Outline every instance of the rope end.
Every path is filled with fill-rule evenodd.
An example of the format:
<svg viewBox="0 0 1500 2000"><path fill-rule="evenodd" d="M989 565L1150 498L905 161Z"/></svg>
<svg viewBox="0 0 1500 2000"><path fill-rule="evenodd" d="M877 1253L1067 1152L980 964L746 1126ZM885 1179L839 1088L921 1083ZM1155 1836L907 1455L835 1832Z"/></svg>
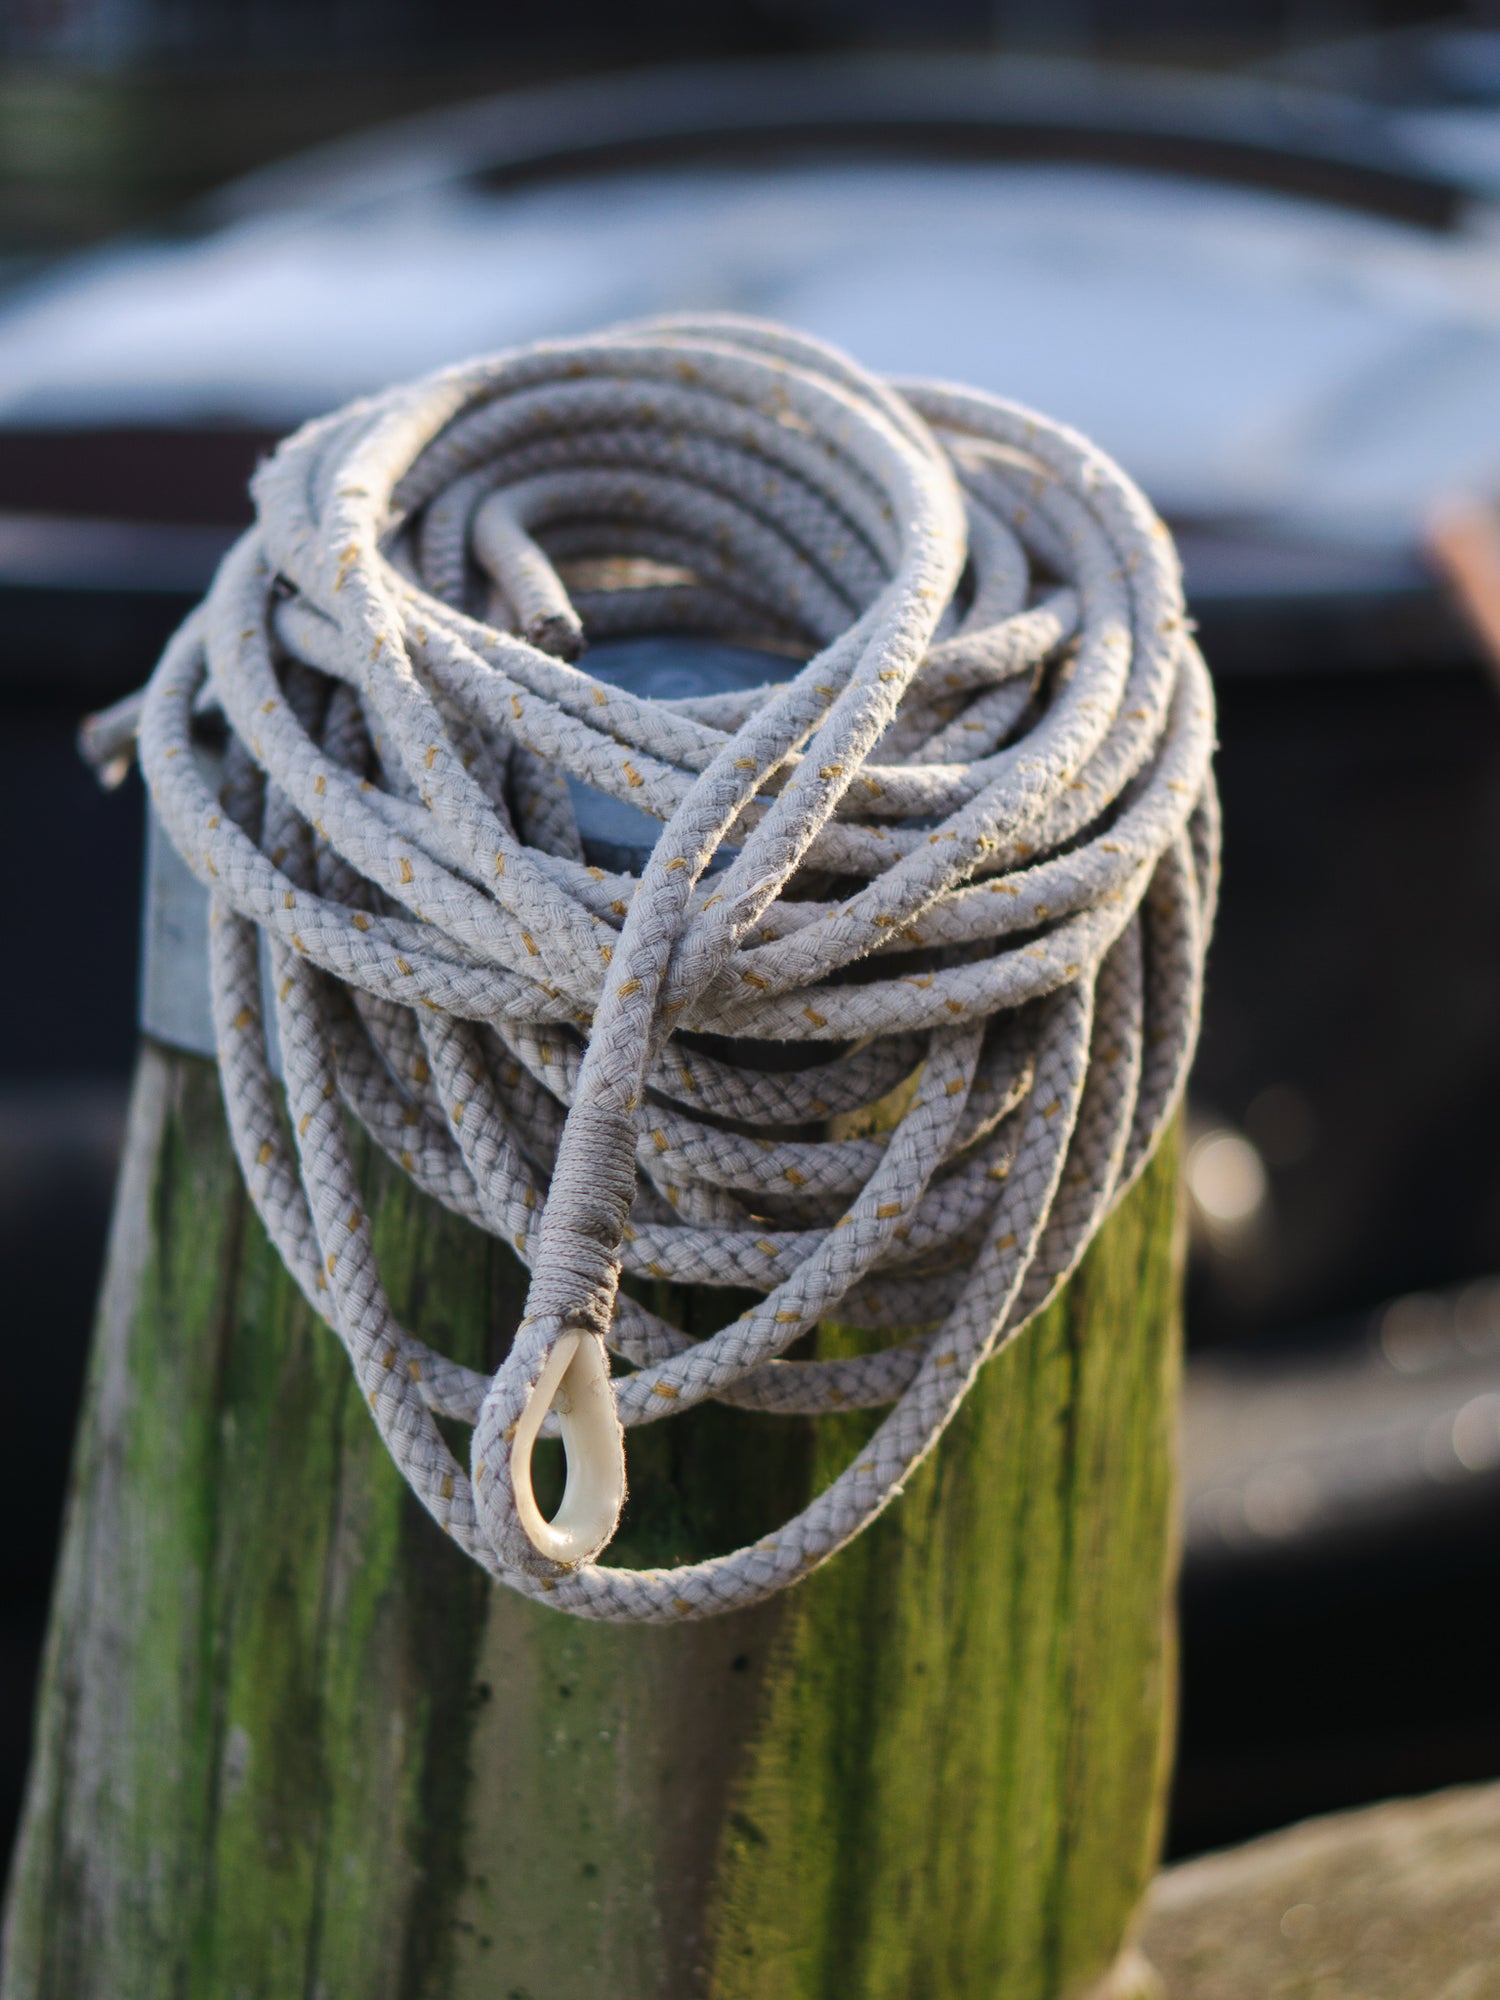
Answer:
<svg viewBox="0 0 1500 2000"><path fill-rule="evenodd" d="M597 1557L613 1537L626 1492L623 1431L617 1415L604 1343L588 1332L566 1331L556 1341L531 1392L511 1443L510 1468L517 1518L538 1554L570 1570ZM548 1522L537 1503L531 1477L532 1450L549 1409L556 1410L566 1455L567 1475L563 1500L554 1518Z"/></svg>

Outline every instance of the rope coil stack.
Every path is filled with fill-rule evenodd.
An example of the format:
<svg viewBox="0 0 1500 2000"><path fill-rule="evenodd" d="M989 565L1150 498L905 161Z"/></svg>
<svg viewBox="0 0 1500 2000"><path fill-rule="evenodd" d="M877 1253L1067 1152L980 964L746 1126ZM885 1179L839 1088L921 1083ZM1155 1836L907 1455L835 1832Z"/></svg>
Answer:
<svg viewBox="0 0 1500 2000"><path fill-rule="evenodd" d="M506 1584L584 1617L673 1621L752 1603L808 1572L878 1514L947 1424L982 1362L1044 1306L1148 1157L1179 1097L1195 1037L1217 856L1211 687L1186 623L1171 540L1135 487L1088 442L1008 403L933 384L886 385L809 339L746 320L681 317L481 360L354 405L290 438L255 478L258 517L158 666L139 716L140 758L165 830L212 894L211 970L223 1085L235 1148L257 1210L303 1292L340 1335L391 1456L441 1526ZM757 1545L669 1571L601 1565L619 1493L575 1550L539 1520L517 1451L587 1406L591 1451L619 1454L620 1428L667 1418L710 1396L760 1412L892 1406L867 1446L800 1515ZM449 1361L396 1321L382 1284L350 1149L347 1113L430 1195L513 1245L532 1271L526 1315L494 1379ZM651 702L589 674L585 639L673 629L764 645L788 656L784 681L743 694ZM566 775L663 822L639 879L588 864ZM621 1272L762 1295L719 1333L695 1340L618 1287ZM785 1358L825 1318L867 1330L866 1351L845 1360ZM273 1079L261 991L264 938L285 1085ZM436 1418L473 1424L471 1468L453 1459ZM203 747L219 713L228 728L222 780ZM894 1129L859 1134L883 1101Z"/></svg>

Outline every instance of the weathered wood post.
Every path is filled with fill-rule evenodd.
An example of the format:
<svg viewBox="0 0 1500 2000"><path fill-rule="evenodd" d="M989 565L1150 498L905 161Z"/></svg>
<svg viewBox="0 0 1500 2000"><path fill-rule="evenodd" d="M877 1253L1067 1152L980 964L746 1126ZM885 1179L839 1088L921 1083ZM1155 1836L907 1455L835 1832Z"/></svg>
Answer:
<svg viewBox="0 0 1500 2000"><path fill-rule="evenodd" d="M4 2000L279 1999L293 1993L408 2000L684 1995L1030 2000L1073 1992L1110 1966L1155 1868L1170 1740L1177 1291L1175 1151L1166 1146L1043 1319L985 1369L950 1441L871 1531L793 1592L749 1612L669 1630L576 1623L495 1587L440 1538L387 1461L339 1350L281 1270L239 1185L212 1065L146 1044L138 1072L45 1669L32 1778L9 1899ZM804 1498L817 1470L797 1433L762 1439L764 1420L710 1408L642 1436L636 1507L618 1543L622 1561L681 1560L754 1532ZM396 1298L474 1360L521 1310L526 1275L505 1247L445 1215L390 1169L378 1170L377 1232Z"/></svg>
<svg viewBox="0 0 1500 2000"><path fill-rule="evenodd" d="M1172 1708L1173 1458L1179 1279L1175 1145L1164 1143L1051 1306L983 1367L944 1437L873 1526L791 1589L721 1616L672 1624L589 1623L497 1586L436 1529L386 1456L344 1355L290 1278L246 1196L210 1063L147 1040L140 1057L39 1706L33 1771L6 1911L2 2000L281 2000L294 1993L340 2000L656 2000L1038 2000L1133 1987L1129 1938L1157 1857ZM805 1506L876 1430L878 1411L783 1418L707 1402L629 1435L632 1494L608 1562L665 1569L756 1540ZM375 1256L398 1318L460 1363L494 1370L523 1311L528 1276L505 1242L436 1205L366 1140L355 1145ZM654 1296L691 1335L724 1321L722 1293L662 1286ZM825 1321L814 1340L825 1358L861 1349L868 1339Z"/></svg>

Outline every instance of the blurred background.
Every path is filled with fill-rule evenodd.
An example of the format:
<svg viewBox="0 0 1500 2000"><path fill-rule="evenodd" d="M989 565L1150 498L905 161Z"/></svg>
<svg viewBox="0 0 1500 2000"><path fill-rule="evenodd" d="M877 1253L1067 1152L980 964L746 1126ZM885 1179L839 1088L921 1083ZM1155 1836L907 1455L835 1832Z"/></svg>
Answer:
<svg viewBox="0 0 1500 2000"><path fill-rule="evenodd" d="M1185 1449L1182 1739L1170 1844L1184 1854L1338 1806L1500 1772L1500 1685L1490 1624L1500 1567L1500 681L1434 554L1436 523L1500 497L1500 9L1307 0L742 0L507 8L455 0L0 0L0 839L12 939L42 975L0 982L0 1279L11 1325L0 1632L0 1837L18 1805L33 1683L135 1038L143 806L137 779L105 796L74 753L79 717L136 687L247 513L245 479L276 435L354 393L486 348L692 304L772 314L838 341L875 368L968 379L1086 429L1126 463L1178 530L1203 643L1219 680L1227 865L1187 1155L1192 1232Z"/></svg>

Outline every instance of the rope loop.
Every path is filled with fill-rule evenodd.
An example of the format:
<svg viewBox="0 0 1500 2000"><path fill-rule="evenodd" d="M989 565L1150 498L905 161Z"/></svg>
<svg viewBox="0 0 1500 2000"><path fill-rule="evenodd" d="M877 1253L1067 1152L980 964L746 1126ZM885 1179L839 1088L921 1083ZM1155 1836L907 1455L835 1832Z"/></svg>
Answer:
<svg viewBox="0 0 1500 2000"><path fill-rule="evenodd" d="M518 1566L543 1575L593 1560L613 1537L625 1496L623 1433L616 1416L603 1341L570 1327L557 1336L515 1425L508 1465L513 1506L499 1513L492 1530L495 1546ZM545 1417L555 1409L566 1453L567 1479L561 1506L550 1523L543 1517L531 1483L531 1455ZM522 1529L521 1539L512 1534L512 1521Z"/></svg>
<svg viewBox="0 0 1500 2000"><path fill-rule="evenodd" d="M584 1617L673 1621L751 1604L822 1562L885 1507L949 1421L981 1364L1047 1303L1150 1154L1178 1102L1195 1037L1218 863L1211 689L1186 619L1171 538L1132 483L1085 439L1012 404L942 385L882 382L809 338L742 318L677 317L482 359L358 403L296 433L256 475L257 518L164 656L139 709L140 758L164 829L212 894L211 977L227 1116L251 1197L304 1294L339 1335L394 1461L443 1528L506 1584ZM711 1399L774 1414L885 1407L870 1441L791 1522L754 1545L662 1572L602 1565L625 1492L623 1432ZM532 1271L527 1314L493 1377L452 1362L398 1322L383 1287L349 1143L352 1117L424 1192L512 1246ZM589 644L647 632L728 640L772 655L767 684L744 692L652 701L589 671ZM648 814L660 830L638 874L590 859L570 784ZM740 1315L704 1337L673 1323L660 1281L720 1288ZM536 1439L563 1435L568 1491L549 1523L531 1484ZM806 1336L827 1319L861 1331L856 1354L820 1354ZM468 1469L449 1452L439 1417L474 1426Z"/></svg>

